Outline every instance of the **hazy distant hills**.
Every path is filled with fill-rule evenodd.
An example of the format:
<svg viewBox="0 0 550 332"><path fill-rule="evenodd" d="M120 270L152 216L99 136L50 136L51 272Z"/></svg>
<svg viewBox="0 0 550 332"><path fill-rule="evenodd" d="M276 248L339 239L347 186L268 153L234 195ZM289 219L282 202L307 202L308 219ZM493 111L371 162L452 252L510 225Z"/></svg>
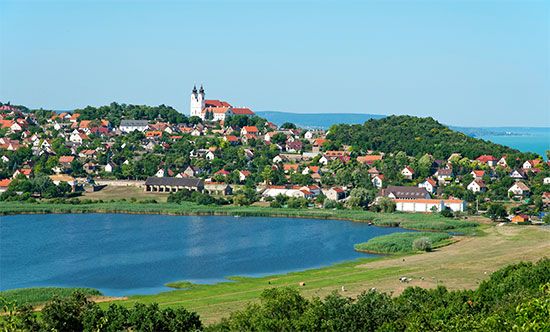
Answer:
<svg viewBox="0 0 550 332"><path fill-rule="evenodd" d="M307 128L311 128L328 129L331 125L340 123L353 124L362 124L366 121L372 118L379 119L386 117L384 115L370 114L346 113L293 113L269 111L258 111L256 114L278 125L282 124L285 122L290 122L295 124L300 127Z"/></svg>

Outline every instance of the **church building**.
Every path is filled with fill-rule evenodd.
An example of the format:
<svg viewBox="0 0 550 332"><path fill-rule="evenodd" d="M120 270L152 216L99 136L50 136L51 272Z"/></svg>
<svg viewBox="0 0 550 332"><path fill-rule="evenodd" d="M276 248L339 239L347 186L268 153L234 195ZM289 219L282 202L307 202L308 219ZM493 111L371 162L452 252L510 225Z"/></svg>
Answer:
<svg viewBox="0 0 550 332"><path fill-rule="evenodd" d="M215 121L224 121L227 116L236 115L244 115L249 116L254 115L254 112L248 108L239 107L239 108L234 107L226 101L216 100L206 100L204 88L201 86L199 90L194 85L190 99L190 116L197 116L204 120Z"/></svg>

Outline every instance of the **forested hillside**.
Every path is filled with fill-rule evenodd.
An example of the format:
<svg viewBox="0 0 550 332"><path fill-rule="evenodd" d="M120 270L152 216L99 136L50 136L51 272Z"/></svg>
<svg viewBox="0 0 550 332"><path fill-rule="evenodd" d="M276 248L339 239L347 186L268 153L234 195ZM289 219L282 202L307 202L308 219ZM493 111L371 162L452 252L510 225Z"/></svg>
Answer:
<svg viewBox="0 0 550 332"><path fill-rule="evenodd" d="M432 155L437 159L447 158L453 153L459 153L464 157L472 159L484 154L489 154L499 157L505 154L515 154L520 152L514 149L487 141L470 137L464 134L450 129L431 118L422 118L410 116L391 116L378 120L372 119L367 121L362 125L354 125L340 124L332 126L327 137L338 145L342 144L351 146L361 151L372 150L388 153L402 151L411 156L421 156L427 153Z"/></svg>

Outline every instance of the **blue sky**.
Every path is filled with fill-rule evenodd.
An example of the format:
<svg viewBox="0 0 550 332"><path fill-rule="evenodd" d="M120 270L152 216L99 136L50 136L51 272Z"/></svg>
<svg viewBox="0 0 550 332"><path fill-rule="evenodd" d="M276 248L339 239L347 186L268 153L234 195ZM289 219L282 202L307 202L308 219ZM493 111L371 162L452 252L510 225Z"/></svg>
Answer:
<svg viewBox="0 0 550 332"><path fill-rule="evenodd" d="M550 1L368 1L364 2L318 1L20 1L1 0L0 5L0 101L54 109L70 109L83 106L108 104L112 101L155 105L164 103L188 113L189 92L195 82L204 84L208 98L224 99L236 106L246 106L259 110L312 113L343 112L431 116L447 124L471 126L550 126Z"/></svg>

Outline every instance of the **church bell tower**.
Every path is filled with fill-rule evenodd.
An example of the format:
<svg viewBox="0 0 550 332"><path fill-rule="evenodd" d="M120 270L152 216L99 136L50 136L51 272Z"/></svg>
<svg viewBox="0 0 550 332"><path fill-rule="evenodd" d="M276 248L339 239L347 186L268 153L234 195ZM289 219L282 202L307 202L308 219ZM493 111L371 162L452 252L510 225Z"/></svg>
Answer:
<svg viewBox="0 0 550 332"><path fill-rule="evenodd" d="M201 84L201 86L198 92L196 86L194 86L190 97L190 116L196 116L201 117L202 111L204 109L205 105L205 94L204 89Z"/></svg>

